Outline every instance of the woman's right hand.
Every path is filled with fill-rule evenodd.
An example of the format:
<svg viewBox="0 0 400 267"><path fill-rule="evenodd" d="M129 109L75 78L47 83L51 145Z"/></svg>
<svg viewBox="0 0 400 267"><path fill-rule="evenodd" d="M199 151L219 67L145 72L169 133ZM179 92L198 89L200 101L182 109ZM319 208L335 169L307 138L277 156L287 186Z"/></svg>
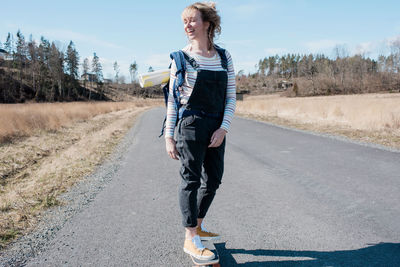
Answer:
<svg viewBox="0 0 400 267"><path fill-rule="evenodd" d="M166 139L165 137L166 145L166 150L168 154L172 159L179 160L178 155L179 157L179 154L176 148L176 144L175 140L171 137L167 137Z"/></svg>

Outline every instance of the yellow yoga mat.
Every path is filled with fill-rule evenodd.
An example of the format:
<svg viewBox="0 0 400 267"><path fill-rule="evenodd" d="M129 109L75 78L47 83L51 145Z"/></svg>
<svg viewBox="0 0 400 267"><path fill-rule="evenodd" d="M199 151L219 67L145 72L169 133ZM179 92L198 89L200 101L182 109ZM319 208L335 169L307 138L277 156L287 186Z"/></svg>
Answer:
<svg viewBox="0 0 400 267"><path fill-rule="evenodd" d="M144 88L168 82L168 81L170 77L170 69L165 69L167 70L162 70L140 74L139 75L139 83L142 88Z"/></svg>

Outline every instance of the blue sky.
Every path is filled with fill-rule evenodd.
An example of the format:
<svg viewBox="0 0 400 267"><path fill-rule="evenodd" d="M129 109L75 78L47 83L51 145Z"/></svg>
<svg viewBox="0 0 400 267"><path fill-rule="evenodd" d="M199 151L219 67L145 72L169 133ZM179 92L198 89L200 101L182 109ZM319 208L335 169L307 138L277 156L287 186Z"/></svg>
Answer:
<svg viewBox="0 0 400 267"><path fill-rule="evenodd" d="M242 69L247 73L255 71L255 66L259 59L276 54L297 53L323 53L329 56L333 56L333 47L338 44L346 46L350 54L363 53L371 57L390 52L389 46L392 41L400 38L400 1L354 0L350 1L306 0L275 0L271 1L251 0L221 0L216 3L222 19L222 33L216 42L229 50L232 55L236 72ZM136 60L139 66L139 72L146 72L151 65L155 70L166 68L169 63L169 53L185 46L187 42L180 17L182 9L193 2L180 0L158 1L124 1L120 0L108 1L97 0L93 1L20 0L3 2L0 20L0 41L4 43L8 32L15 34L19 28L27 40L32 33L34 40L39 40L42 35L51 41L58 41L60 47L66 47L71 39L74 42L82 60L86 57L92 58L94 51L100 57L105 77L113 77L113 62L118 61L122 73L128 77L129 64Z"/></svg>

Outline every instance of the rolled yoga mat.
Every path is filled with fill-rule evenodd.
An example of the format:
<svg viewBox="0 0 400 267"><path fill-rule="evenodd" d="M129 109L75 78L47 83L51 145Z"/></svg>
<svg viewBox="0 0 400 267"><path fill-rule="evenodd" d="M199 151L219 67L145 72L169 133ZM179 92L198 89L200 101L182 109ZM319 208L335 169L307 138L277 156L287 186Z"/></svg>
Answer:
<svg viewBox="0 0 400 267"><path fill-rule="evenodd" d="M163 83L167 83L170 77L170 69L165 69L167 70L162 70L140 74L139 75L139 83L142 88L150 87L151 86L158 85Z"/></svg>

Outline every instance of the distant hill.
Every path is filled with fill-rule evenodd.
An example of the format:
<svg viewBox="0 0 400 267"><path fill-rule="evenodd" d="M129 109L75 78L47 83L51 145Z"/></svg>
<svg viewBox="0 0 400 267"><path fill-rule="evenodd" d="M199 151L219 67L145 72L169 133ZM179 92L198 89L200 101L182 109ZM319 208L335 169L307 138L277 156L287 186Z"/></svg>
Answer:
<svg viewBox="0 0 400 267"><path fill-rule="evenodd" d="M79 81L77 85L75 84L73 88L69 88L67 84L63 90L65 95L61 97L59 88L56 86L50 86L44 90L41 88L34 88L31 77L26 72L21 75L21 71L16 69L12 69L2 66L4 67L0 67L0 103L21 103L34 101L37 102L74 101L130 101L137 97L148 98L157 98L162 97L162 91L159 86L156 86L144 89L135 83L131 84L126 84L106 83L99 87L94 83L87 82L84 85L83 81ZM46 85L50 85L49 81Z"/></svg>

